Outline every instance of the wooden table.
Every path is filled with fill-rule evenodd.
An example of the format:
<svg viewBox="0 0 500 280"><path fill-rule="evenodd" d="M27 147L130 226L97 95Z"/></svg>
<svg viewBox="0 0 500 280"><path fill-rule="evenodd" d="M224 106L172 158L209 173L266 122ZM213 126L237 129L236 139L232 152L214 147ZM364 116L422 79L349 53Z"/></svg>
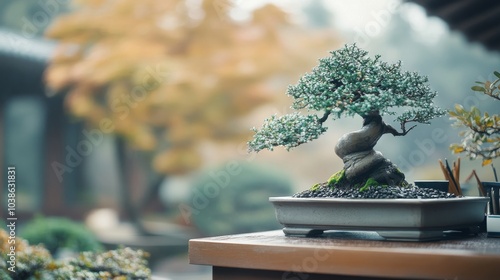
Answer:
<svg viewBox="0 0 500 280"><path fill-rule="evenodd" d="M500 279L500 238L486 238L485 233L474 236L447 236L446 240L430 242L395 242L385 241L373 232L346 232L338 231L328 232L319 237L286 237L281 230L255 233L193 239L189 243L189 256L191 264L208 265L213 266L213 279L218 280L283 279L296 280L347 279L444 279L457 280L461 279L482 280L491 280Z"/></svg>

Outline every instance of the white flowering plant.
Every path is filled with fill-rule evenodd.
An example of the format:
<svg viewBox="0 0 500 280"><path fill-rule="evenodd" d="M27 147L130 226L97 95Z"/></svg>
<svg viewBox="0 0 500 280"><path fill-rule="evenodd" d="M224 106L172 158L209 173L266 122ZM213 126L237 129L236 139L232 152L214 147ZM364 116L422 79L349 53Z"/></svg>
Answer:
<svg viewBox="0 0 500 280"><path fill-rule="evenodd" d="M490 114L487 112L482 113L479 108L473 106L469 109L464 108L461 104L455 104L455 110L449 111L449 115L455 122L455 126L466 129L459 134L462 136L462 142L453 144L449 148L455 153L465 153L471 159L481 158L483 166L492 164L493 159L500 157L500 114ZM475 85L471 87L471 90L488 96L493 100L500 101L500 72L494 71L495 80L491 81L477 81Z"/></svg>

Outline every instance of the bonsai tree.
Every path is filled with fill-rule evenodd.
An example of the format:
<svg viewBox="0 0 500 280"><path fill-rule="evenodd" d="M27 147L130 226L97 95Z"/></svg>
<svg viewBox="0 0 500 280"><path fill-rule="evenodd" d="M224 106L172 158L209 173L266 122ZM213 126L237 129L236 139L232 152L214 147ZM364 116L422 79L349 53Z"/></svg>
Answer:
<svg viewBox="0 0 500 280"><path fill-rule="evenodd" d="M346 45L341 49L331 52L331 56L319 60L319 64L310 72L301 77L297 84L289 86L287 94L294 99L292 108L296 110L307 110L307 114L297 112L279 117L275 115L265 121L261 129L253 129L255 133L253 140L249 142L249 150L257 152L266 149L272 150L276 146L283 146L288 150L317 138L328 129L324 126L328 119L336 120L345 117L358 115L363 118L362 129L342 135L335 148L335 153L344 161L344 168L329 179L329 186L361 187L375 184L380 185L403 186L408 185L402 172L379 152L373 149L382 135L404 136L414 128L416 123L428 124L432 118L442 115L446 112L433 104L436 93L429 88L427 78L413 72L406 72L401 69L401 62L389 64L380 60L380 55L370 58L367 52L354 45ZM383 121L384 115L394 115L399 123L399 130ZM311 112L319 112L319 115Z"/></svg>
<svg viewBox="0 0 500 280"><path fill-rule="evenodd" d="M461 143L451 144L450 149L455 153L465 153L471 159L481 158L483 166L491 164L494 159L500 156L500 116L497 114L491 115L486 112L482 113L477 107L473 106L468 110L461 105L457 104L454 111L449 112L450 117L456 121L455 124L458 127L464 127L467 129L461 133L462 139ZM500 102L500 73L494 70L495 81L476 82L476 85L471 88L474 92L479 92L488 96Z"/></svg>

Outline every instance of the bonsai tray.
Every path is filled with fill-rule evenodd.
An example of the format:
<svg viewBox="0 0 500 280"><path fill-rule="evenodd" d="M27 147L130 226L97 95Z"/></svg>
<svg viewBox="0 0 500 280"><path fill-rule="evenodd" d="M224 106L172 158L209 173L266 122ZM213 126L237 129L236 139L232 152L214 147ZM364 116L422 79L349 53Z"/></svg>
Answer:
<svg viewBox="0 0 500 280"><path fill-rule="evenodd" d="M319 198L270 197L270 201L275 207L277 220L284 226L283 231L285 235L314 236L321 235L325 230L375 231L381 236L388 240L409 241L419 241L438 240L444 237L443 231L456 230L467 230L478 225L485 220L485 209L488 199L483 197L470 197L438 199L370 199Z"/></svg>

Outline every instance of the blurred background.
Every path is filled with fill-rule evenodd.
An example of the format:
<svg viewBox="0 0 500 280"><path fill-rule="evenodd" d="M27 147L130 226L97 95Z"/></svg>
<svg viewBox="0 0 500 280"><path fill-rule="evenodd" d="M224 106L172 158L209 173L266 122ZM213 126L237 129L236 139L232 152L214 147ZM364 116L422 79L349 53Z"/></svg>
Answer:
<svg viewBox="0 0 500 280"><path fill-rule="evenodd" d="M17 216L27 229L49 223L51 218L62 217L84 225L106 249L122 245L146 249L151 255L150 262L154 275L174 279L210 279L210 268L187 265L187 240L196 237L278 229L268 197L290 195L327 179L342 167L342 162L332 150L340 135L361 128L361 118L345 119L330 123L328 132L319 139L288 152L280 149L252 154L246 153L246 142L251 138L250 127L259 127L269 115L289 113L291 101L285 94L287 85L294 83L330 51L352 42L389 62L403 61L403 69L427 75L432 88L439 92L435 103L448 110L458 103L468 107L475 105L492 114L498 113L498 104L470 90L475 81L493 80L493 71L500 71L499 6L495 1L417 1L380 0L333 1L311 0L306 1L178 0L161 1L65 0L32 1L26 0L5 0L0 3L0 153L3 179L8 166L15 166L17 175ZM457 160L448 147L461 141L459 131L447 116L433 121L431 125L420 125L405 137L384 136L376 148L401 168L410 183L418 179L444 179L437 163L439 159ZM491 166L481 167L481 160L469 160L462 154L462 179L475 169L482 181L494 181ZM7 190L2 179L1 214L5 216ZM471 194L475 196L475 183L470 183Z"/></svg>

